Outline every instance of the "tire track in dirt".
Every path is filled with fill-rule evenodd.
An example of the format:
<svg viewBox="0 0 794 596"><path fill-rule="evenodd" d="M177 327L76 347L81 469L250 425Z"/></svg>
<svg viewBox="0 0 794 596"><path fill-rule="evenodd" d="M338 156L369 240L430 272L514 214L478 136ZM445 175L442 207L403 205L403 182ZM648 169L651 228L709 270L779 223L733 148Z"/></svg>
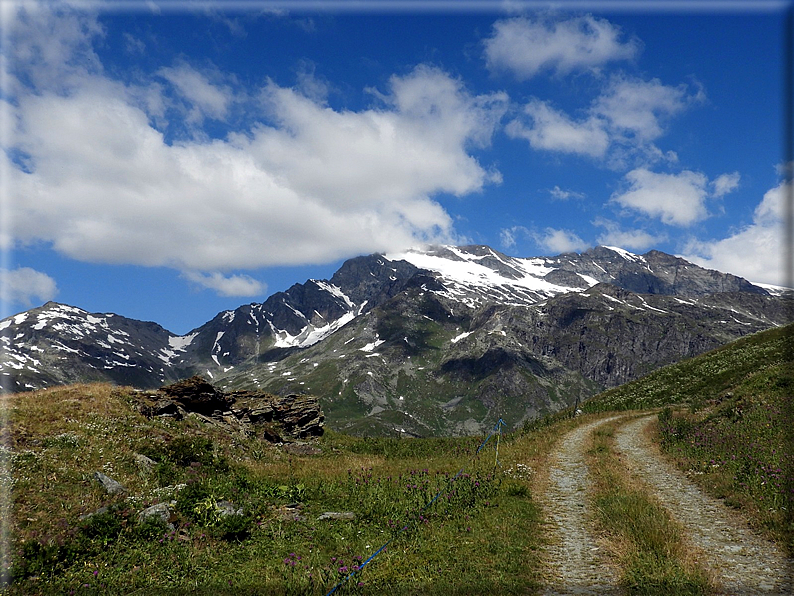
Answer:
<svg viewBox="0 0 794 596"><path fill-rule="evenodd" d="M711 572L723 593L733 595L775 595L792 594L792 561L786 558L774 544L756 535L719 501L704 494L679 471L662 459L643 431L653 418L646 417L628 422L620 427L615 436L618 450L624 457L629 469L647 484L677 522L685 528L687 542L704 554L703 566Z"/></svg>
<svg viewBox="0 0 794 596"><path fill-rule="evenodd" d="M589 512L588 493L590 485L588 470L585 460L585 449L589 435L599 426L615 419L609 418L582 425L571 431L561 440L553 456L543 503L552 523L555 542L547 548L547 557L555 576L552 584L543 592L547 596L562 594L600 595L619 594L616 576L606 564L591 530L592 526Z"/></svg>

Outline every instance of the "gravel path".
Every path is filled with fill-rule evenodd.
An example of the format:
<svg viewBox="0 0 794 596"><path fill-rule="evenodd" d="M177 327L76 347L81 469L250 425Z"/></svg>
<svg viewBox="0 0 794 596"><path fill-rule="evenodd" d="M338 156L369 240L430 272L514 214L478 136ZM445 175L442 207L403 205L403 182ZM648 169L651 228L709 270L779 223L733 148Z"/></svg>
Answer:
<svg viewBox="0 0 794 596"><path fill-rule="evenodd" d="M615 419L610 418L579 426L562 439L552 460L547 488L543 505L550 515L556 540L547 550L547 555L555 574L553 584L543 593L549 596L560 594L620 594L616 586L616 578L600 555L599 548L590 530L587 494L590 484L585 458L585 447L588 436L597 427Z"/></svg>
<svg viewBox="0 0 794 596"><path fill-rule="evenodd" d="M756 535L719 501L705 495L680 472L661 458L643 432L644 427L652 421L652 416L625 423L616 433L617 448L624 455L629 468L650 486L652 490L671 514L686 530L689 543L704 553L704 564L713 574L724 594L737 595L775 595L792 593L792 561L786 559L774 544Z"/></svg>

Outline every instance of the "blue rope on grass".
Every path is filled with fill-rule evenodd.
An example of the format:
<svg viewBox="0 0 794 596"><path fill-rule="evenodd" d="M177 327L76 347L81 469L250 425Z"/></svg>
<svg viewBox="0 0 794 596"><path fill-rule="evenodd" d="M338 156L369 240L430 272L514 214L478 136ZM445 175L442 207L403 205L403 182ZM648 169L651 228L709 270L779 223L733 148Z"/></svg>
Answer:
<svg viewBox="0 0 794 596"><path fill-rule="evenodd" d="M330 596L356 574L362 571L364 567L386 548L390 544L409 528L411 524L406 524L397 533L378 549L355 570L348 575L334 586L325 596ZM465 464L431 500L423 506L420 512L423 512L435 502L441 495L464 471L466 467ZM481 444L476 451L475 456L479 454L482 449L494 434L498 432L501 438L501 427L506 425L501 417L492 431ZM498 462L498 442L497 444L497 464Z"/></svg>

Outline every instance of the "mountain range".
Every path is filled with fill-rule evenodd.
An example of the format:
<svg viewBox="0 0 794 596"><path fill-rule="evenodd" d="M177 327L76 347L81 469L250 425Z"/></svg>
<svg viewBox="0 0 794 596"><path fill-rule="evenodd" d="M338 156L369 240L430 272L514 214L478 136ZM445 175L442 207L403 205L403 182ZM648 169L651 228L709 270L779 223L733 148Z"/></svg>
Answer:
<svg viewBox="0 0 794 596"><path fill-rule="evenodd" d="M75 382L104 381L151 389L198 373L225 390L256 389L278 394L309 393L319 396L328 426L353 433L415 436L480 433L501 418L512 428L545 413L554 412L671 363L711 350L745 335L789 322L784 291L695 265L683 259L657 251L639 255L614 247L597 247L582 253L566 253L553 257L515 258L483 246L434 246L420 250L357 257L346 261L330 280L311 280L270 296L266 301L223 312L186 335L176 336L154 322L143 322L112 314L99 314L52 302L0 321L0 338L3 347L0 371L6 390L22 391Z"/></svg>

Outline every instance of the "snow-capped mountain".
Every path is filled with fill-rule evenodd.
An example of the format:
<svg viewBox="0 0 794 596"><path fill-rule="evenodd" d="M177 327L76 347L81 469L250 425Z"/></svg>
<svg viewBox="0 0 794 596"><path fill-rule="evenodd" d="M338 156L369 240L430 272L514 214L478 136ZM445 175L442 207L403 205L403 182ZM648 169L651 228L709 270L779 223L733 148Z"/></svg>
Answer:
<svg viewBox="0 0 794 596"><path fill-rule="evenodd" d="M142 322L112 314L93 314L76 307L50 302L40 307L15 315L0 322L0 340L3 346L1 367L5 388L16 391L66 383L110 380L117 383L141 386L151 386L154 379L169 380L179 378L185 371L176 362L190 342L190 337L177 337L154 323Z"/></svg>
<svg viewBox="0 0 794 596"><path fill-rule="evenodd" d="M782 298L733 275L708 270L655 250L640 256L615 247L598 247L581 254L567 253L555 257L515 258L484 246L440 247L355 258L345 262L330 280L309 280L260 302L223 312L185 336L176 336L158 325L51 303L0 321L3 351L0 369L7 389L23 390L70 382L102 380L151 388L198 373L228 388L254 387L277 392L311 391L320 396L329 422L343 428L362 424L360 431L401 429L418 434L437 432L477 432L498 407L514 410L513 424L542 411L557 410L602 388L629 380L657 366L719 346L739 336L787 322Z"/></svg>

